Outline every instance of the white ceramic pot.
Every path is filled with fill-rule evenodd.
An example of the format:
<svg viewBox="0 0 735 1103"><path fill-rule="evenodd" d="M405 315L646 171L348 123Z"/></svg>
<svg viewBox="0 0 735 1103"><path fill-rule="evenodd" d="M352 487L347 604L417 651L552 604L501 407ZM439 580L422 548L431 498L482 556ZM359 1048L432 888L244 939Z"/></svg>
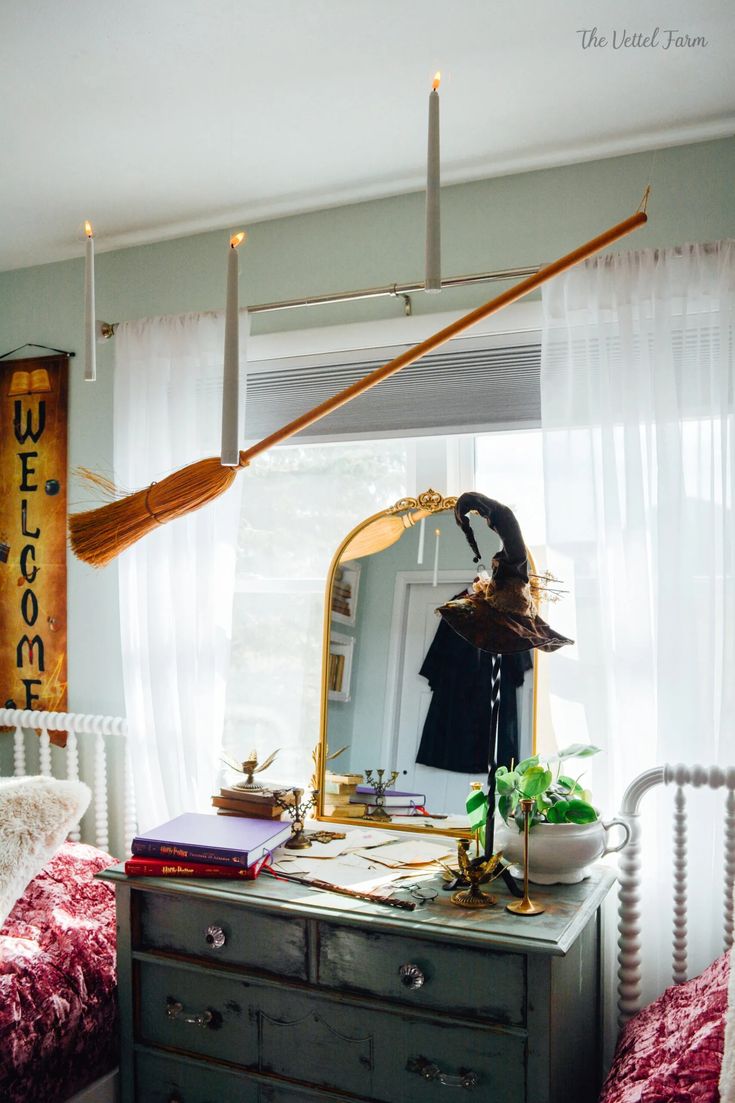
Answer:
<svg viewBox="0 0 735 1103"><path fill-rule="evenodd" d="M584 824L565 823L561 824L538 823L531 828L529 834L529 879L537 884L576 883L589 876L589 866L606 854L620 851L630 839L629 825L619 819ZM513 822L508 826L501 820L497 820L495 832L495 849L516 867L512 872L517 876L523 876L523 863L524 837ZM622 828L625 836L617 846L608 844L608 831L615 826Z"/></svg>

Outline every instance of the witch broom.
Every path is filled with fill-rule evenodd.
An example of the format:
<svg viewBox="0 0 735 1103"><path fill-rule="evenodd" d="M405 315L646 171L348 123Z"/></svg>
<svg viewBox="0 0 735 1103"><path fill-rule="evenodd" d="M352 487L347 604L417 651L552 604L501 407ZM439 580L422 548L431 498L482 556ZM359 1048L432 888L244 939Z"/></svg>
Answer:
<svg viewBox="0 0 735 1103"><path fill-rule="evenodd" d="M238 470L247 466L253 458L301 431L472 326L528 294L555 276L594 255L646 223L647 216L643 208L636 213L467 314L299 417L240 454L238 467L222 466L219 456L197 461L142 490L96 509L69 516L70 543L76 556L95 567L104 566L124 550L158 526L201 507L227 490L236 477ZM402 528L403 521L397 517L389 519Z"/></svg>

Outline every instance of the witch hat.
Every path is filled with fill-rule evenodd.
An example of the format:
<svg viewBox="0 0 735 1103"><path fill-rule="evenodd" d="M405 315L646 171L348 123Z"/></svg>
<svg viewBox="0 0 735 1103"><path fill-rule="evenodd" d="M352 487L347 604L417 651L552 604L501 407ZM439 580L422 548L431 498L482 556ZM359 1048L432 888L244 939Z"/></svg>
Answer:
<svg viewBox="0 0 735 1103"><path fill-rule="evenodd" d="M529 580L527 552L518 521L510 508L477 492L467 492L458 498L455 508L455 519L463 531L474 554L474 562L479 564L481 557L467 514L474 511L480 514L501 539L503 547L492 559L492 574L482 573L475 579L470 592L443 605L437 610L445 621L461 636L478 649L501 655L536 649L552 652L573 641L556 632L538 615Z"/></svg>

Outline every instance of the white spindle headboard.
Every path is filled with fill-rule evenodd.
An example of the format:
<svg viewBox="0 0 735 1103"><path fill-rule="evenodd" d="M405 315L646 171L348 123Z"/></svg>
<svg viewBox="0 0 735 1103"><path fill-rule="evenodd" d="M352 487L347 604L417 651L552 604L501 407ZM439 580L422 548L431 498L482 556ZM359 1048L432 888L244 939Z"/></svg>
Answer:
<svg viewBox="0 0 735 1103"><path fill-rule="evenodd" d="M674 785L673 860L674 886L672 975L675 984L687 980L687 816L685 786L708 786L712 789L726 788L724 828L723 899L723 929L724 949L729 949L733 941L733 885L735 881L735 768L688 766L679 764L656 767L643 772L627 787L619 815L630 827L630 840L619 856L618 1024L621 1028L639 1009L641 994L641 840L640 805L645 794L660 785Z"/></svg>
<svg viewBox="0 0 735 1103"><path fill-rule="evenodd" d="M136 814L131 765L127 741L127 721L122 717L24 710L1 708L0 713L0 727L13 729L13 776L22 776L28 773L26 732L38 732L38 773L52 777L52 756L49 732L63 731L67 733L66 747L60 753L65 758L63 777L85 780L92 790L92 809L94 820L94 843L102 850L110 850L110 801L108 759L108 742L110 738L121 741L123 769L121 822L116 832L127 852L136 829ZM80 738L92 751L92 768L80 772ZM70 837L79 841L80 835L78 826Z"/></svg>

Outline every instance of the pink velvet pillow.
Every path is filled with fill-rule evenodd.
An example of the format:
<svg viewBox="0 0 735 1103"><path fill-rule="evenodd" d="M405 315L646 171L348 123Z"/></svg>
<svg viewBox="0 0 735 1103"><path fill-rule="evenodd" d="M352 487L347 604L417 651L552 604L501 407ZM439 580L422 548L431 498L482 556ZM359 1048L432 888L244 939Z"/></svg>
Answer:
<svg viewBox="0 0 735 1103"><path fill-rule="evenodd" d="M724 1044L724 1032L729 972L729 953L725 953L697 977L683 984L668 988L660 997L630 1020L621 1034L612 1067L605 1083L600 1103L716 1103L719 1099L718 1084Z"/></svg>

